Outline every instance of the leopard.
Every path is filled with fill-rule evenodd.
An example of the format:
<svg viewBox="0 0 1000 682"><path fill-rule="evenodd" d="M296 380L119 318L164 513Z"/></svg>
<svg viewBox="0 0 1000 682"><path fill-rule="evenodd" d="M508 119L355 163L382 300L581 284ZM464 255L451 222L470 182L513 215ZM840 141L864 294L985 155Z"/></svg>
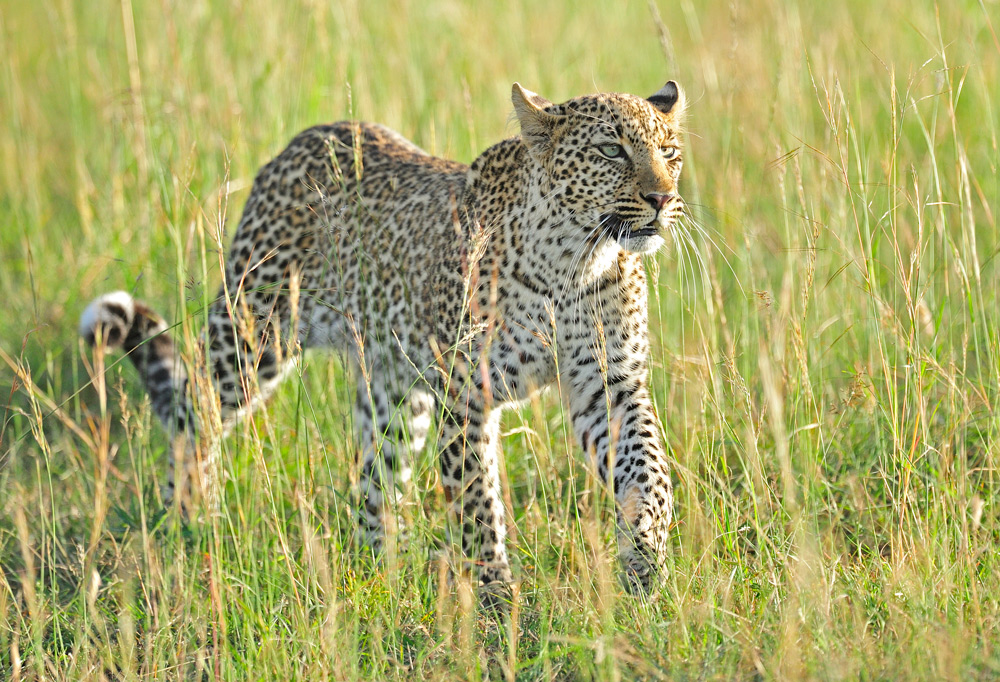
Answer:
<svg viewBox="0 0 1000 682"><path fill-rule="evenodd" d="M161 495L165 505L219 505L219 439L265 401L307 348L342 352L356 380L355 426L357 537L379 557L406 526L399 509L412 481L414 458L423 451L435 422L439 483L456 537L482 595L507 594L513 582L501 474L501 414L556 385L585 458L613 499L621 582L630 593L648 593L663 580L673 516L671 464L650 387L648 290L645 259L673 242L686 209L678 191L683 155L684 94L672 79L649 97L603 92L554 103L515 82L510 95L520 134L489 147L469 165L431 155L384 125L347 120L308 128L257 173L231 243L218 296L209 303L195 351L182 352L166 321L151 306L120 290L98 297L83 312L79 333L102 352L123 352L139 373L153 410L174 445Z"/></svg>

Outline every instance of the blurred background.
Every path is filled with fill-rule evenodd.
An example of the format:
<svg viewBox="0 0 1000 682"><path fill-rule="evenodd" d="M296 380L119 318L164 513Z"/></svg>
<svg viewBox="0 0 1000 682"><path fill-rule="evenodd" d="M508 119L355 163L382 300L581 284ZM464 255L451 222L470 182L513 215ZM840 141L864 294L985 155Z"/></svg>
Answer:
<svg viewBox="0 0 1000 682"><path fill-rule="evenodd" d="M935 3L659 0L602 2L314 1L55 0L32 3L0 1L0 406L0 674L151 672L197 660L209 676L235 676L251 662L270 673L305 669L349 677L422 671L429 679L463 677L466 661L508 679L627 679L638 676L738 679L988 679L1000 673L993 632L997 619L997 397L1000 386L997 251L1000 6L996 0ZM683 85L689 106L682 194L689 204L690 244L653 260L654 390L665 436L677 461L676 561L662 599L651 604L621 601L602 566L613 543L554 396L504 422L518 561L527 584L521 625L487 632L485 650L436 601L437 571L411 558L415 584L356 582L366 569L338 564L352 465L344 416L353 399L336 361L313 355L267 413L230 447L230 528L200 541L173 534L152 544L140 530L166 455L130 368L121 363L95 376L75 334L79 313L99 292L126 288L185 326L219 283L219 244L227 243L256 170L306 126L350 117L388 124L430 152L469 163L490 144L518 133L508 97L515 80L555 102L598 90L650 95L671 78ZM361 663L338 662L313 636L359 654ZM334 572L320 579L308 549L318 542ZM433 456L419 468L423 489L435 490ZM438 533L440 505L428 503L426 535ZM210 600L195 579L207 565L214 581ZM150 654L179 633L191 634L190 643ZM325 608L340 615L335 634L324 635ZM139 651L123 648L121 632L133 633ZM277 631L284 648L260 644Z"/></svg>

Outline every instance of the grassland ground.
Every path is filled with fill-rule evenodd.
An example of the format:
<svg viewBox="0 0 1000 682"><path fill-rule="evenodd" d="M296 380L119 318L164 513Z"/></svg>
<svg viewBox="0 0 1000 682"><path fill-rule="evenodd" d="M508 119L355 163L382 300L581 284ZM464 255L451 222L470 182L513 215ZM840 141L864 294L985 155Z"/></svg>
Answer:
<svg viewBox="0 0 1000 682"><path fill-rule="evenodd" d="M1000 278L996 211L1000 205L1000 5L994 0L809 3L794 0L504 3L369 1L195 2L0 3L0 396L0 679L517 679L987 680L1000 678L998 463L1000 442ZM386 123L433 153L466 161L515 130L508 95L514 80L556 101L600 89L650 94L671 77L684 84L690 105L683 189L697 247L652 260L653 389L665 437L676 460L677 519L667 582L652 599L626 598L617 582L609 500L582 463L557 395L548 395L504 421L505 474L520 591L511 615L494 619L475 611L470 585L448 578L454 558L443 539L444 509L430 449L416 463L417 506L409 549L375 567L351 543L351 390L338 358L308 354L269 407L244 424L223 444L227 486L221 515L202 525L162 514L156 482L165 472L166 445L127 363L93 357L76 339L76 320L90 297L122 288L154 303L189 341L219 280L220 255L255 171L299 130L314 123L352 117Z"/></svg>

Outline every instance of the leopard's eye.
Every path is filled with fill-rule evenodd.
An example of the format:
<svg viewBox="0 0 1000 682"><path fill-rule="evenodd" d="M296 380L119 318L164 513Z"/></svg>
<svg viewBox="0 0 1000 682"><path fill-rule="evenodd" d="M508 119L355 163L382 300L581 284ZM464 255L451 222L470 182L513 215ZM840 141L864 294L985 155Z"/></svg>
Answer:
<svg viewBox="0 0 1000 682"><path fill-rule="evenodd" d="M597 146L598 151L604 156L610 159L626 158L626 153L622 145L613 143L605 143Z"/></svg>
<svg viewBox="0 0 1000 682"><path fill-rule="evenodd" d="M661 152L666 160L669 160L674 158L678 155L680 151L677 147L673 146L668 146L661 149Z"/></svg>

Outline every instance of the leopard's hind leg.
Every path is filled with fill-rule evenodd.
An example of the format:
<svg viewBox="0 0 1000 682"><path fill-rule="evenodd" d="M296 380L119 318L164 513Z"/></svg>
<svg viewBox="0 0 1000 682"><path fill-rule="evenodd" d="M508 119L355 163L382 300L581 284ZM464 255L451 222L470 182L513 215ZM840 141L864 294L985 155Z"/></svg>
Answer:
<svg viewBox="0 0 1000 682"><path fill-rule="evenodd" d="M170 503L176 495L186 507L190 498L202 498L211 509L218 505L220 466L219 460L220 441L240 420L266 401L293 365L297 352L292 307L286 295L258 297L248 297L253 303L237 299L235 306L224 293L210 306L201 343L206 371L193 371L192 376L198 378L208 376L210 380L198 385L197 378L185 398L200 400L198 438L190 437L188 448L176 447L170 461L167 481L162 490L165 503Z"/></svg>
<svg viewBox="0 0 1000 682"><path fill-rule="evenodd" d="M357 370L356 427L360 450L359 492L361 499L359 514L359 540L377 556L392 549L406 517L402 508L406 490L410 483L414 456L424 448L435 405L433 395L421 383L397 377L397 367L378 362Z"/></svg>

